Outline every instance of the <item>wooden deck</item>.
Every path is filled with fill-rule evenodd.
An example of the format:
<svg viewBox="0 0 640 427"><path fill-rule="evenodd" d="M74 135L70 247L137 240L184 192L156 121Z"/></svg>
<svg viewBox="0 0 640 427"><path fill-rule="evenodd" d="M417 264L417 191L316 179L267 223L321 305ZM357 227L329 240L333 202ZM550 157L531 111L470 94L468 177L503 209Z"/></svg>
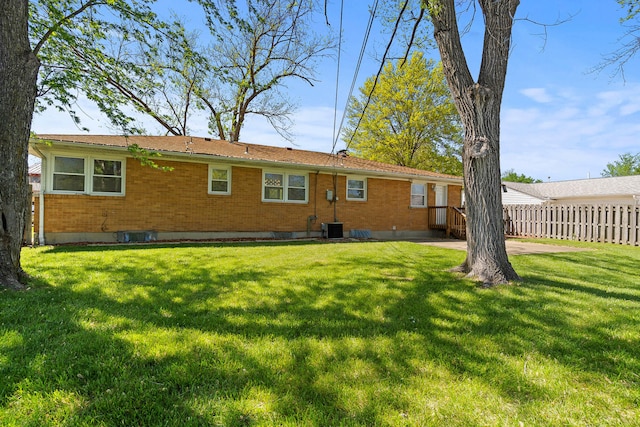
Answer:
<svg viewBox="0 0 640 427"><path fill-rule="evenodd" d="M436 206L428 208L428 224L430 229L439 229L444 230L447 237L452 237L463 240L466 240L466 216L463 208L448 206Z"/></svg>

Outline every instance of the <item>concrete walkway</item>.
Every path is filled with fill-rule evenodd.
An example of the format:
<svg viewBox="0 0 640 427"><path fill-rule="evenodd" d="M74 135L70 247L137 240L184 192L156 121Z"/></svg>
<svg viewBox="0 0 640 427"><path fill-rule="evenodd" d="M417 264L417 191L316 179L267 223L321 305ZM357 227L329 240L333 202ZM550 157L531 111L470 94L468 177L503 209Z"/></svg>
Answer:
<svg viewBox="0 0 640 427"><path fill-rule="evenodd" d="M511 239L507 239L506 242L507 253L510 255L535 254L570 252L587 251L592 249L557 245L526 242ZM466 241L450 239L428 239L430 240L418 241L416 243L446 248L466 251Z"/></svg>

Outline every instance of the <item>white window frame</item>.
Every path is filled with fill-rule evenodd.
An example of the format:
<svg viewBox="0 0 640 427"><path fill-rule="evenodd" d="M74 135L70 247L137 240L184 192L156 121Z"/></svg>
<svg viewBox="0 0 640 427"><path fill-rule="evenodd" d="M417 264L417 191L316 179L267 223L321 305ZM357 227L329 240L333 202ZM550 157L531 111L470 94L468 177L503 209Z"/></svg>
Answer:
<svg viewBox="0 0 640 427"><path fill-rule="evenodd" d="M350 201L367 201L367 178L362 176L346 176L346 199ZM357 197L351 197L349 191L350 189L363 190L363 198ZM363 188L350 187L350 181L359 181L363 182Z"/></svg>
<svg viewBox="0 0 640 427"><path fill-rule="evenodd" d="M51 194L77 194L103 196L124 196L126 185L126 158L122 157L96 155L88 156L84 156L71 153L57 153L51 155L51 170L48 174L49 182L47 186ZM74 174L84 176L84 188L82 191L68 190L60 190L54 189L54 176L56 175L55 166L55 159L61 157L74 158L83 160L83 174ZM101 176L94 173L94 160L103 160L120 162L121 166L120 185L120 192L101 192L93 190L93 180L94 176Z"/></svg>
<svg viewBox="0 0 640 427"><path fill-rule="evenodd" d="M124 176L126 164L123 160L119 159L115 159L107 157L100 157L94 156L87 159L89 171L90 186L88 187L90 190L90 194L101 195L124 195ZM94 179L96 176L100 176L112 178L120 178L120 192L102 192L94 190ZM121 173L119 176L113 175L99 175L95 173L94 164L94 160L101 160L113 162L120 162L120 169Z"/></svg>
<svg viewBox="0 0 640 427"><path fill-rule="evenodd" d="M304 204L308 203L309 189L309 180L308 173L296 171L279 170L271 169L263 169L262 173L261 196L262 202L277 203L289 203ZM282 198L278 199L269 199L265 198L265 182L267 174L273 174L282 175ZM305 182L304 189L304 200L289 200L289 189L302 188L300 187L289 187L289 176L299 176L304 177Z"/></svg>
<svg viewBox="0 0 640 427"><path fill-rule="evenodd" d="M83 194L87 193L88 186L87 179L87 160L83 156L71 155L66 155L62 154L60 155L54 155L50 164L52 165L51 170L51 174L50 185L52 192L63 194ZM54 189L56 175L73 176L82 176L83 190L58 190ZM58 172L56 170L56 158L69 158L73 159L82 160L83 168L82 173Z"/></svg>
<svg viewBox="0 0 640 427"><path fill-rule="evenodd" d="M232 174L232 170L231 166L225 166L210 164L208 170L208 194L217 195L231 195ZM227 191L217 191L213 190L212 186L213 182L213 170L225 170L227 173ZM223 180L217 180L221 182Z"/></svg>
<svg viewBox="0 0 640 427"><path fill-rule="evenodd" d="M428 204L428 184L425 182L413 182L411 183L410 206L413 208L426 208ZM425 198L423 204L414 204L414 196L421 196ZM418 193L414 193L414 185L422 187L424 191L422 194Z"/></svg>

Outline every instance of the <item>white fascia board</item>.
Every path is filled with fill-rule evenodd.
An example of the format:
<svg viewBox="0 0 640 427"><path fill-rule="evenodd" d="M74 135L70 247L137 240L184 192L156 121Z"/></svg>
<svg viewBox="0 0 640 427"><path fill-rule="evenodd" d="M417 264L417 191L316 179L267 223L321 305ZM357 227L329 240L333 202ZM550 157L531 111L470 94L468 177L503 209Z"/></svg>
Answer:
<svg viewBox="0 0 640 427"><path fill-rule="evenodd" d="M195 153L152 150L146 149L152 153L158 153L162 156L153 160L182 161L190 161L202 163L222 162L247 167L270 167L322 172L327 174L352 175L361 175L369 177L376 177L401 180L416 180L457 185L463 185L462 177L458 179L450 178L401 173L397 173L354 168L337 167L328 165L324 166L287 162L238 158L212 154L201 154ZM81 143L69 141L53 141L56 149L73 148L96 152L119 152L125 154L130 152L126 147ZM40 139L32 139L29 143L41 148L40 152L48 150L53 146ZM133 157L130 153L127 157Z"/></svg>

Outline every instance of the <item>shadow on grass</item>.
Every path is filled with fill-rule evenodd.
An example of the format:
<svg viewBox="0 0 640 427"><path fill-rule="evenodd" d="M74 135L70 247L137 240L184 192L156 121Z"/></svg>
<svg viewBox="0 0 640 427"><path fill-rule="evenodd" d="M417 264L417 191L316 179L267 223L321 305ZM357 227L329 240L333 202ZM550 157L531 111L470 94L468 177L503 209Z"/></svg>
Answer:
<svg viewBox="0 0 640 427"><path fill-rule="evenodd" d="M608 314L607 304L629 303L637 307L637 285L626 291L593 289L560 272L550 278L545 269L579 261L584 254L529 258L524 285L483 291L444 271L462 260L462 253L398 244L367 244L326 246L297 241L293 244L191 245L171 249L167 246L55 248L41 255L74 255L60 266L55 256L43 267L54 272L49 279L34 279L32 292L4 295L0 305L0 330L7 338L0 349L0 399L8 417L28 414L19 410L20 402L32 402L29 420L49 419L66 422L141 425L248 425L270 421L319 425L381 425L389 412L400 414L415 406L406 381L427 381L430 370L456 384L468 379L483 384L499 397L514 404L529 400L553 401L560 392L529 376L526 364L530 357L555 360L567 369L638 383L628 372L638 372L638 343L612 336L610 328L630 319L623 313ZM474 423L471 412L456 414L459 424ZM589 258L595 275L610 269ZM110 252L118 254L117 262L99 263ZM448 390L434 390L427 397L434 399ZM602 312L601 320L594 323L593 311ZM64 404L48 397L61 393ZM349 400L350 395L362 395L357 404ZM630 268L623 258L619 269Z"/></svg>

